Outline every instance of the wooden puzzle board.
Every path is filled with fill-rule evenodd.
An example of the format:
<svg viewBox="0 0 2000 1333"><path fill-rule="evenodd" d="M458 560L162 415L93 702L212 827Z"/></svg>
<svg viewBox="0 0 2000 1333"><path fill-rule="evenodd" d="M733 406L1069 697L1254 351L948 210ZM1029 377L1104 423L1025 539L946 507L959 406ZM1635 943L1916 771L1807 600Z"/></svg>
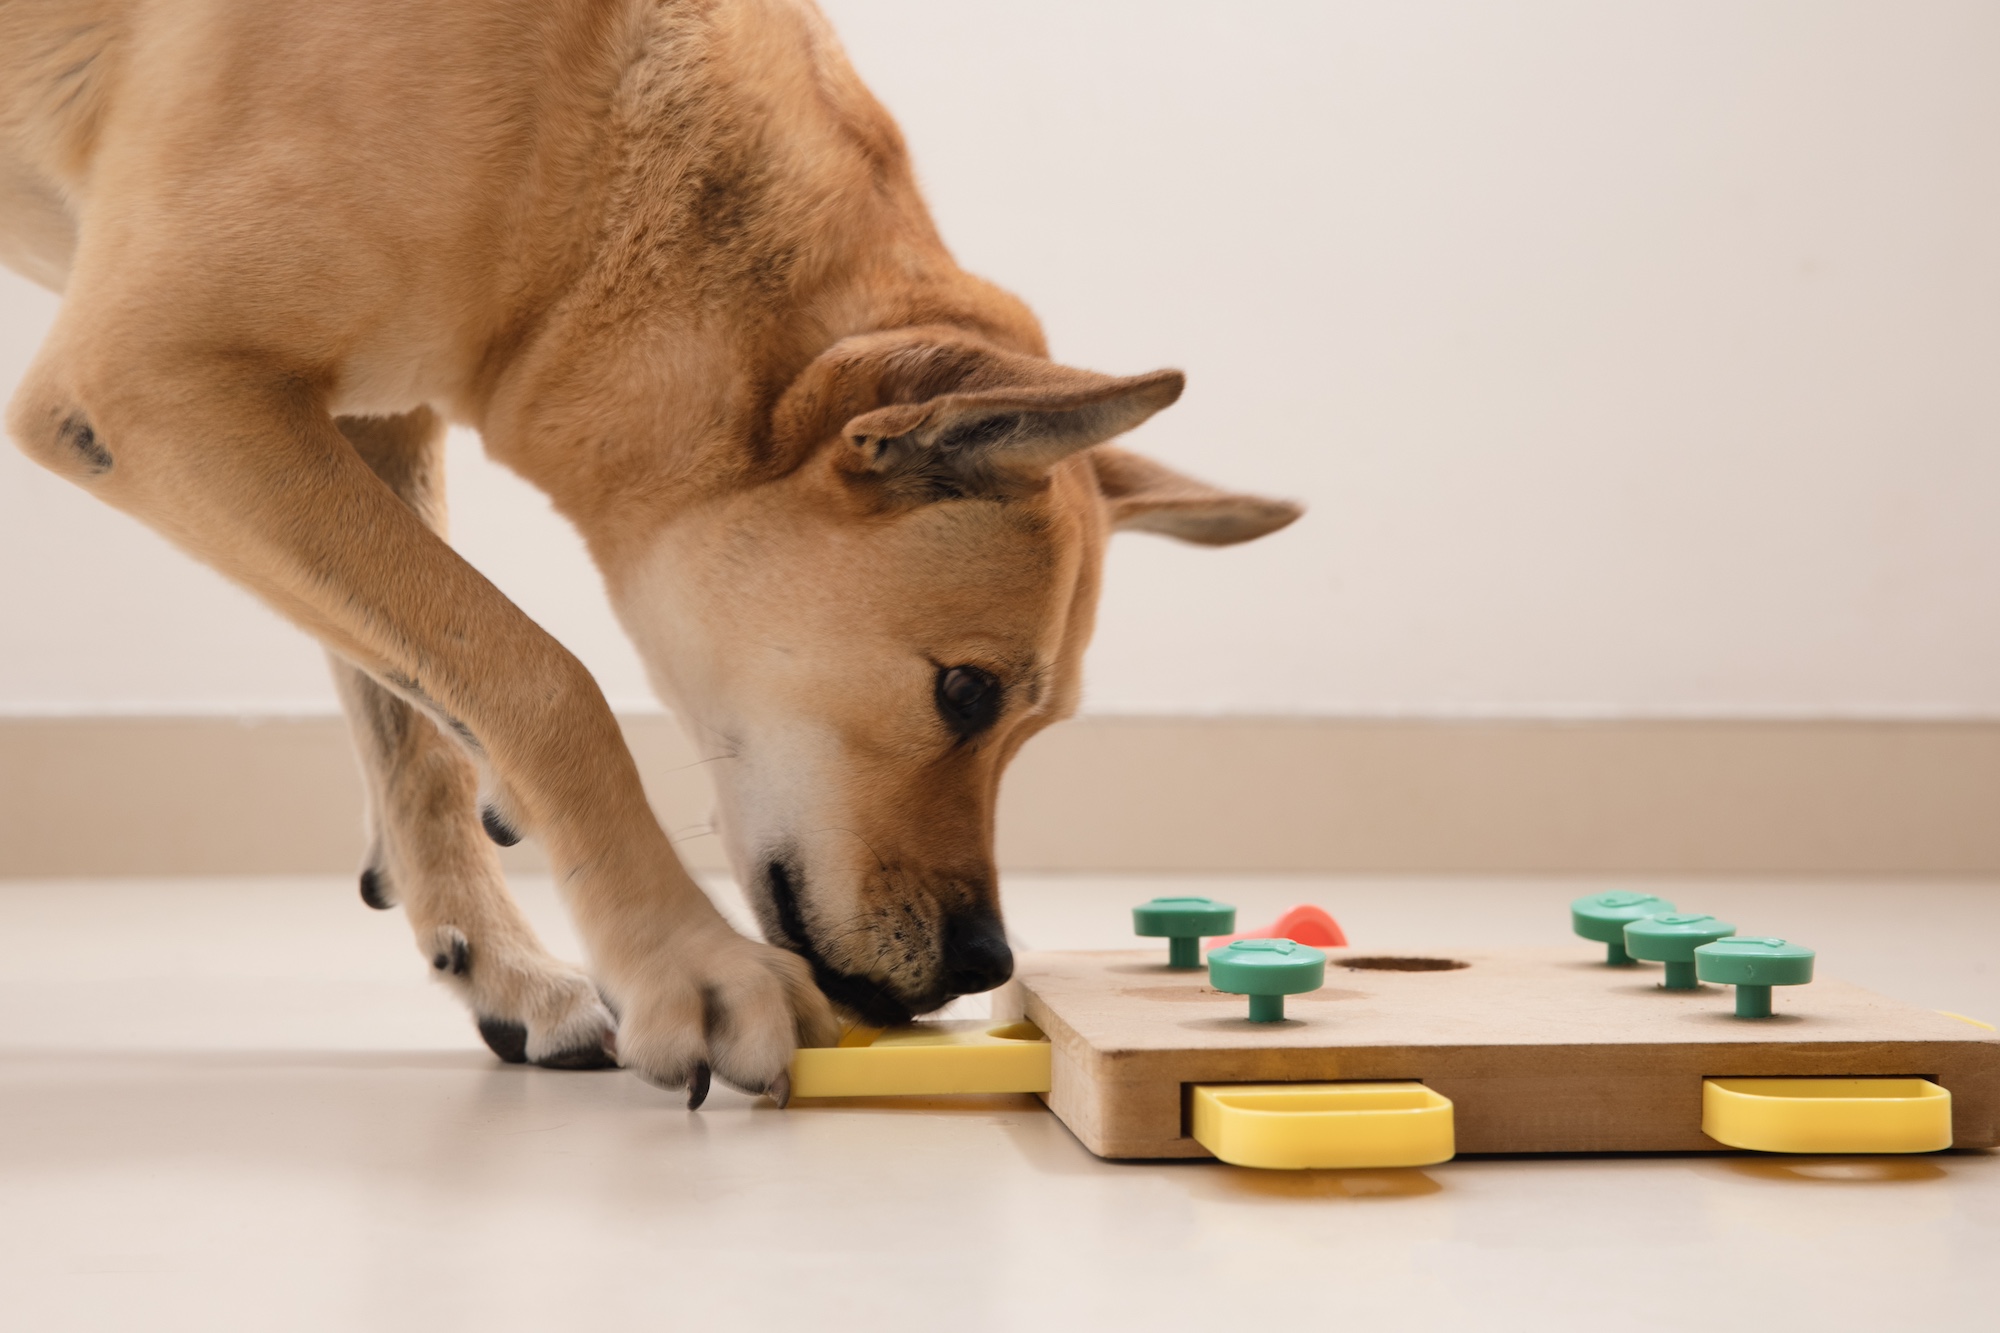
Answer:
<svg viewBox="0 0 2000 1333"><path fill-rule="evenodd" d="M1990 1147L2000 1140L2000 1033L1831 980L1775 991L1776 1017L1737 1020L1726 986L1667 993L1658 966L1607 968L1597 945L1534 951L1409 951L1405 956L1462 961L1465 968L1427 971L1352 969L1349 960L1385 956L1384 950L1330 949L1326 983L1318 993L1288 997L1284 1023L1252 1024L1244 997L1213 992L1203 971L1170 971L1160 950L1027 954L996 1006L996 1018L1026 1017L1053 1042L1049 1106L1090 1150L1110 1159L1208 1156L1188 1134L1188 1087L1202 1083L1417 1079L1453 1101L1459 1153L1535 1153L1718 1150L1700 1129L1704 1076L1917 1076L1933 1079L1952 1093L1955 1147Z"/></svg>

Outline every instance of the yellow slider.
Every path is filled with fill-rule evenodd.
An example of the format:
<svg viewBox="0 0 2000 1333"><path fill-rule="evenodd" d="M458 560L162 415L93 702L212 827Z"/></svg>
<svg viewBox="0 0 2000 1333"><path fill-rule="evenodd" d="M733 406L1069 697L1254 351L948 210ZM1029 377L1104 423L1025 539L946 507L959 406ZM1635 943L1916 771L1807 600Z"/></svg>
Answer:
<svg viewBox="0 0 2000 1333"><path fill-rule="evenodd" d="M1936 1151L1952 1145L1952 1101L1947 1089L1921 1078L1710 1078L1704 1080L1702 1129L1710 1138L1728 1146L1759 1151L1797 1153L1908 1153Z"/></svg>
<svg viewBox="0 0 2000 1333"><path fill-rule="evenodd" d="M928 1022L887 1029L851 1028L836 1047L802 1049L795 1054L791 1069L792 1096L811 1098L1048 1092L1050 1085L1050 1045L1045 1035L1031 1023L973 1020Z"/></svg>
<svg viewBox="0 0 2000 1333"><path fill-rule="evenodd" d="M1453 1103L1417 1081L1194 1086L1192 1104L1192 1136L1219 1159L1236 1165L1269 1169L1404 1167L1436 1164L1451 1159L1455 1150Z"/></svg>

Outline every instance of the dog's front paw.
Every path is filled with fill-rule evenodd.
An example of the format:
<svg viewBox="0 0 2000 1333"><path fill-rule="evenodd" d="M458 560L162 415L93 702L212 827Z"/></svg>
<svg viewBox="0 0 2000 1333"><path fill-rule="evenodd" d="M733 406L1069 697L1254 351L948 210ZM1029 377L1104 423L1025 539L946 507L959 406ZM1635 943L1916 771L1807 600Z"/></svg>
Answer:
<svg viewBox="0 0 2000 1333"><path fill-rule="evenodd" d="M767 1092L782 1105L789 1096L788 1066L795 1047L831 1044L839 1029L828 1002L813 983L809 968L798 956L749 940L720 923L715 928L684 932L659 949L616 988L620 1009L617 1045L620 1063L658 1086L687 1089L689 1109L699 1106L707 1094L711 1072L746 1092Z"/></svg>
<svg viewBox="0 0 2000 1333"><path fill-rule="evenodd" d="M499 941L473 942L457 926L441 925L430 931L430 960L436 975L459 990L473 1012L480 1036L494 1053L509 1063L531 1063L550 1069L605 1069L615 1064L614 1019L586 973L532 948L510 947Z"/></svg>

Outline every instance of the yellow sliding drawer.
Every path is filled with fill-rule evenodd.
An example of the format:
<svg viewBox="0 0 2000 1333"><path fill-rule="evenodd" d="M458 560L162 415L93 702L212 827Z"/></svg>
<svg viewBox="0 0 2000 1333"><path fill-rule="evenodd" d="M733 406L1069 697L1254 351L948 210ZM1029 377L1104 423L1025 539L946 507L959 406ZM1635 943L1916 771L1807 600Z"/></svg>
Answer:
<svg viewBox="0 0 2000 1333"><path fill-rule="evenodd" d="M1729 1147L1780 1153L1915 1153L1948 1148L1953 1141L1950 1091L1921 1078L1710 1078L1704 1080L1702 1132Z"/></svg>
<svg viewBox="0 0 2000 1333"><path fill-rule="evenodd" d="M1051 1074L1051 1047L1045 1035L1030 1023L979 1021L932 1021L890 1029L850 1028L837 1047L800 1049L791 1066L792 1095L805 1098L1048 1092Z"/></svg>
<svg viewBox="0 0 2000 1333"><path fill-rule="evenodd" d="M1196 1085L1192 1091L1192 1136L1220 1160L1247 1167L1286 1169L1422 1166L1446 1161L1454 1155L1453 1105L1449 1100L1417 1082Z"/></svg>

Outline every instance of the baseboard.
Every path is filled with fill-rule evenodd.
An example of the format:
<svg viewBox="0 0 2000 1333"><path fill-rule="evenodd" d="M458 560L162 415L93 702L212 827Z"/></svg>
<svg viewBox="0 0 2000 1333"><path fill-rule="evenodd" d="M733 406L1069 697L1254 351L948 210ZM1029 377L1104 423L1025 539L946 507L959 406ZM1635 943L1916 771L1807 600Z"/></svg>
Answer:
<svg viewBox="0 0 2000 1333"><path fill-rule="evenodd" d="M1271 871L1377 873L2000 875L2000 721L1522 721L1265 718L1090 717L1065 723L1029 744L1007 777L999 820L1002 867L1058 871ZM0 719L0 876L325 872L352 869L360 857L359 786L339 718L62 717ZM625 730L657 809L693 867L720 868L720 847L704 830L710 801L704 769L668 717L628 716ZM518 868L539 864L531 844L507 854Z"/></svg>

